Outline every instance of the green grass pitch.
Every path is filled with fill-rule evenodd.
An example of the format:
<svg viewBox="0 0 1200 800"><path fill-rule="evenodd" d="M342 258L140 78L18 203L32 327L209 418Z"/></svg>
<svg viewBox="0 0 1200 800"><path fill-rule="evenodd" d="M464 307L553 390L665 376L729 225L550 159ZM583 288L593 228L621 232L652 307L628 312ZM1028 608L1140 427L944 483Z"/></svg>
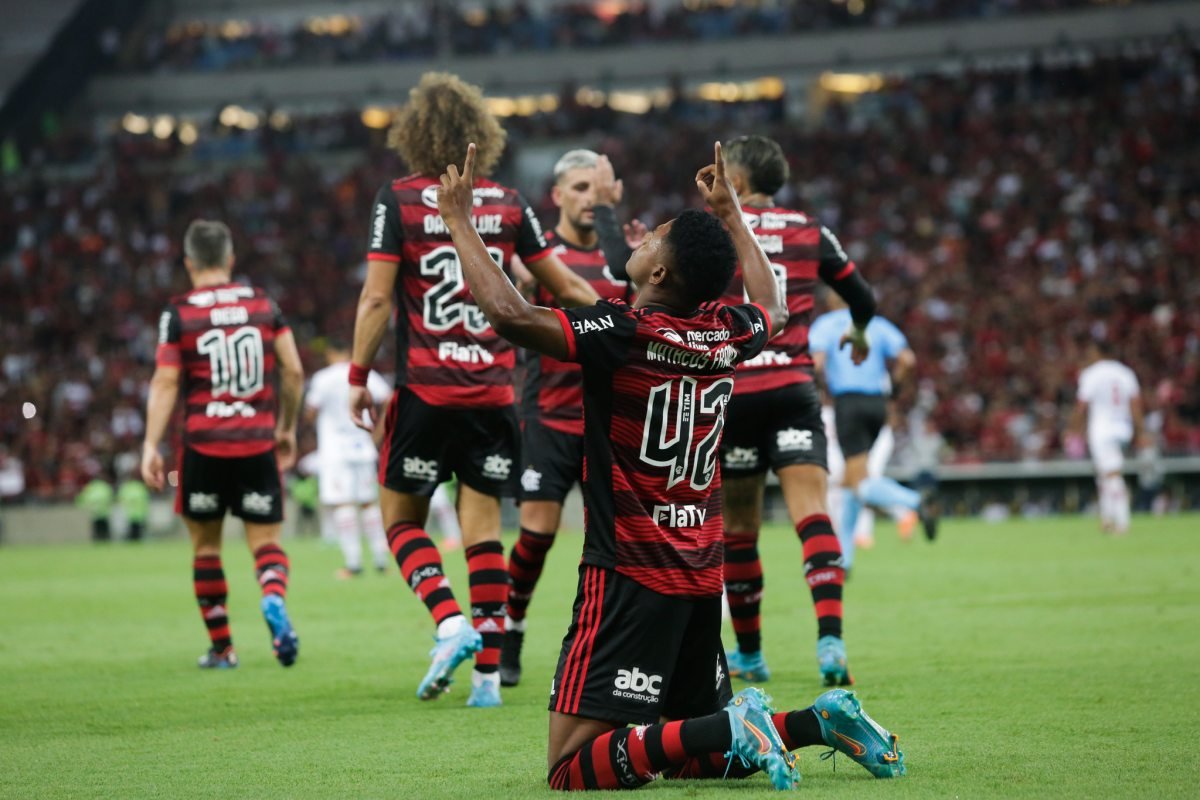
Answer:
<svg viewBox="0 0 1200 800"><path fill-rule="evenodd" d="M466 667L454 692L433 703L420 703L413 694L426 665L432 627L423 609L395 573L342 583L331 578L340 554L309 540L288 542L293 568L290 608L303 644L298 666L284 671L272 659L249 556L239 539L226 547L232 625L242 667L232 672L202 672L193 665L207 642L191 593L189 552L184 541L108 546L16 547L0 551L0 797L381 798L547 798L544 757L548 683L573 600L580 536L562 535L531 610L524 684L504 693L505 708L466 709ZM901 781L876 781L846 758L819 762L817 747L802 751L800 793L810 798L1195 797L1200 790L1200 518L1136 519L1129 538L1104 538L1088 518L997 523L949 520L938 543L898 543L890 526L880 525L878 547L862 554L847 591L847 642L860 696L874 718L900 734L910 773ZM774 676L766 686L780 708L805 707L819 694L814 658L815 622L801 572L799 543L784 526L764 532L766 653ZM742 782L657 782L639 791L649 797L767 797L770 787L760 775ZM466 595L464 558L457 552L446 559L460 595Z"/></svg>

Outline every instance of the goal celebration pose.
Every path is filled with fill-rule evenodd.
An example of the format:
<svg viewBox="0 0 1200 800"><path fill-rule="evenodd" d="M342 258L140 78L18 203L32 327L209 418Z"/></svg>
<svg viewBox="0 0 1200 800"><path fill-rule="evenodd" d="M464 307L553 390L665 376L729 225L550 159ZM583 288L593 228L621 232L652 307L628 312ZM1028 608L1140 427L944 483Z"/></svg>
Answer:
<svg viewBox="0 0 1200 800"><path fill-rule="evenodd" d="M551 691L548 760L550 786L563 790L634 788L662 775L685 777L745 776L763 770L776 788L791 788L799 780L793 748L824 743L833 746L883 778L904 773L895 738L871 721L852 694L842 689L825 693L808 709L775 715L762 691L752 688L732 696L720 634L723 548L718 453L737 363L756 356L789 315L763 252L743 220L717 144L714 163L697 173L697 186L716 216L692 209L654 230L628 261L628 274L641 289L632 305L616 299L566 311L528 305L496 265L475 229L473 201L475 146L469 146L462 173L452 163L442 177L437 201L453 238L467 282L495 330L511 342L582 366L585 410L584 451L585 542L576 602ZM735 305L717 303L741 259L749 303Z"/></svg>
<svg viewBox="0 0 1200 800"><path fill-rule="evenodd" d="M211 641L211 649L198 661L201 668L232 668L239 664L232 643L226 604L227 586L221 559L222 526L227 509L242 519L262 592L261 609L272 636L275 655L283 666L292 666L298 655L299 642L285 605L289 578L289 560L280 543L284 499L280 471L290 468L296 457L296 426L303 385L303 370L294 339L274 302L259 289L231 282L234 257L231 233L223 223L198 219L189 226L184 239L185 264L194 289L171 300L161 316L156 369L150 385L141 473L146 484L157 491L164 487L164 467L159 448L182 384L185 400L185 426L176 508L188 528L194 551L193 575L196 598ZM280 378L277 400L272 378L278 363Z"/></svg>

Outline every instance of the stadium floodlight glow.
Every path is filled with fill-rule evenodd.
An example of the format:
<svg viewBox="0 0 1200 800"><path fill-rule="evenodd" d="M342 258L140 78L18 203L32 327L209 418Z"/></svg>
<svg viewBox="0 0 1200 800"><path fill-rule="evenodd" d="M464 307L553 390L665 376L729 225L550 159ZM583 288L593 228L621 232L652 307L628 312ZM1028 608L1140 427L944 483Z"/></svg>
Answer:
<svg viewBox="0 0 1200 800"><path fill-rule="evenodd" d="M280 110L274 110L269 117L269 123L271 127L277 130L285 130L291 123L291 118L287 112Z"/></svg>
<svg viewBox="0 0 1200 800"><path fill-rule="evenodd" d="M258 114L254 112L243 110L237 123L237 127L246 130L254 130L260 125L260 118Z"/></svg>
<svg viewBox="0 0 1200 800"><path fill-rule="evenodd" d="M643 114L647 113L654 107L654 99L649 92L623 91L614 91L609 94L608 103L611 108L624 113Z"/></svg>
<svg viewBox="0 0 1200 800"><path fill-rule="evenodd" d="M31 419L36 415L37 411L36 406L31 402L25 402L22 407L22 414L25 419Z"/></svg>
<svg viewBox="0 0 1200 800"><path fill-rule="evenodd" d="M240 106L231 104L223 108L220 113L218 118L221 124L230 128L238 126L244 112Z"/></svg>
<svg viewBox="0 0 1200 800"><path fill-rule="evenodd" d="M838 73L826 72L821 75L819 82L821 88L831 92L850 94L860 94L877 91L883 87L883 76L878 73L859 74L855 73Z"/></svg>
<svg viewBox="0 0 1200 800"><path fill-rule="evenodd" d="M361 113L361 120L363 125L369 128L376 129L384 129L390 127L392 120L392 113L389 109L379 106L367 106Z"/></svg>
<svg viewBox="0 0 1200 800"><path fill-rule="evenodd" d="M189 121L180 123L178 131L178 136L179 140L183 145L188 146L192 145L198 140L198 129L194 123Z"/></svg>
<svg viewBox="0 0 1200 800"><path fill-rule="evenodd" d="M155 118L152 129L154 136L159 139L164 140L169 138L175 130L175 120L170 115L160 115Z"/></svg>
<svg viewBox="0 0 1200 800"><path fill-rule="evenodd" d="M124 130L131 134L138 135L143 135L150 130L150 122L148 118L142 115L129 112L122 119L122 126Z"/></svg>

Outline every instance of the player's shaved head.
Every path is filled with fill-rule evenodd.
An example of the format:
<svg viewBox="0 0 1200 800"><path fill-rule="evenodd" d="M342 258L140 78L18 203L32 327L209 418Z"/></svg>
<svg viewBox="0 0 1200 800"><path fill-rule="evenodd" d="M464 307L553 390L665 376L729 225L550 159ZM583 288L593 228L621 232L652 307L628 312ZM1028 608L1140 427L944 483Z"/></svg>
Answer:
<svg viewBox="0 0 1200 800"><path fill-rule="evenodd" d="M200 269L227 268L233 256L233 244L231 230L221 221L197 219L189 225L184 238L184 252L187 259L191 261L193 268Z"/></svg>
<svg viewBox="0 0 1200 800"><path fill-rule="evenodd" d="M579 169L595 169L600 155L594 151L583 149L575 149L564 154L555 165L553 172L556 182L563 180L571 171Z"/></svg>
<svg viewBox="0 0 1200 800"><path fill-rule="evenodd" d="M742 172L750 186L751 191L772 196L784 186L790 175L789 165L780 145L772 139L758 135L736 137L723 145L724 159L729 166Z"/></svg>
<svg viewBox="0 0 1200 800"><path fill-rule="evenodd" d="M469 84L452 74L441 72L430 72L423 75L418 85L411 90L409 101L398 114L389 135L389 141L412 170L422 175L437 177L452 163L461 165L468 143L477 144L474 171L477 176L488 176L497 164L504 149L507 134L489 109L479 88Z"/></svg>
<svg viewBox="0 0 1200 800"><path fill-rule="evenodd" d="M672 223L666 238L673 262L673 272L678 278L682 293L688 302L696 305L717 299L724 294L735 272L737 264L736 249L728 232L717 217L704 211L689 209L681 213Z"/></svg>

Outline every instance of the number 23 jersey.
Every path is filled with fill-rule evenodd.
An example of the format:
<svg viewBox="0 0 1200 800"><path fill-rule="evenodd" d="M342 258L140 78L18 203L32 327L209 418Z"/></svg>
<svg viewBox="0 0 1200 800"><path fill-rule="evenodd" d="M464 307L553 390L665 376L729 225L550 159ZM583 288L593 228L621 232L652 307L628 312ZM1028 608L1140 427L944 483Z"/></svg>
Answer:
<svg viewBox="0 0 1200 800"><path fill-rule="evenodd" d="M405 386L427 404L453 408L495 408L514 405L515 349L492 329L467 288L450 234L437 209L438 179L416 175L393 181L381 188L374 202L367 259L398 263L397 363L396 386ZM538 220L518 192L487 180L475 179L473 221L489 253L506 273L514 253L529 264L551 254Z"/></svg>
<svg viewBox="0 0 1200 800"><path fill-rule="evenodd" d="M592 307L556 310L568 342L568 360L580 363L583 372L584 420L585 563L616 570L650 589L670 596L707 597L721 594L723 554L719 451L727 404L734 391L734 366L760 353L769 338L769 320L760 306L707 303L686 317L653 307L635 309L621 301L601 301Z"/></svg>
<svg viewBox="0 0 1200 800"><path fill-rule="evenodd" d="M232 283L195 290L172 298L160 319L157 359L158 365L180 367L185 405L184 445L202 454L217 457L245 457L272 451L276 421L275 362L275 338L288 329L276 304L261 289Z"/></svg>

